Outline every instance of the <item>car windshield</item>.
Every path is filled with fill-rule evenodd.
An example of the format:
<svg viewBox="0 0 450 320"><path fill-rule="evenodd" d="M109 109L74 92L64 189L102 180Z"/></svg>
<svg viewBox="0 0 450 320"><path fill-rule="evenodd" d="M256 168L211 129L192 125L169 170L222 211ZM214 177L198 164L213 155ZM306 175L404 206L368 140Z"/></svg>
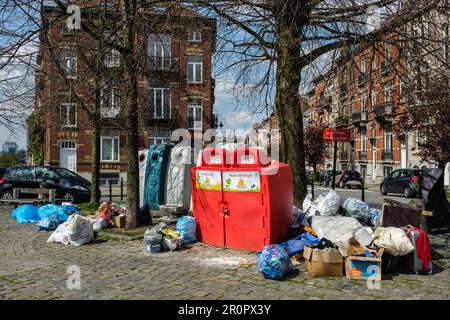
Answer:
<svg viewBox="0 0 450 320"><path fill-rule="evenodd" d="M71 171L63 168L56 168L54 169L59 176L63 178L67 178L78 177L78 175Z"/></svg>
<svg viewBox="0 0 450 320"><path fill-rule="evenodd" d="M350 171L349 170L348 175L355 178L359 178L360 176L359 172L355 171Z"/></svg>

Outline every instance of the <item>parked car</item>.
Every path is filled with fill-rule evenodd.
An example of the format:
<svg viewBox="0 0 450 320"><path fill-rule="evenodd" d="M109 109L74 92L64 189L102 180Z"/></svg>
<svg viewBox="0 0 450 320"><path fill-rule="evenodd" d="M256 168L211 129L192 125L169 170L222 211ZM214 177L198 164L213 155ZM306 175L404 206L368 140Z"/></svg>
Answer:
<svg viewBox="0 0 450 320"><path fill-rule="evenodd" d="M340 174L336 175L336 183L340 188L344 188L346 187L348 188L353 187L362 188L362 187L364 183L362 178L359 172L354 170L345 170L340 172Z"/></svg>
<svg viewBox="0 0 450 320"><path fill-rule="evenodd" d="M419 185L422 178L422 170L416 169L401 169L394 171L388 176L384 179L380 185L380 191L382 195L387 195L388 193L392 193L403 194L407 198L413 197L418 195Z"/></svg>
<svg viewBox="0 0 450 320"><path fill-rule="evenodd" d="M77 174L64 168L44 166L23 166L21 167L10 167L5 171L5 175L0 182L0 199L4 200L13 199L13 188L41 188L56 189L56 198L64 201L76 203L87 202L90 200L91 186L90 182ZM21 194L22 197L33 197L33 195Z"/></svg>

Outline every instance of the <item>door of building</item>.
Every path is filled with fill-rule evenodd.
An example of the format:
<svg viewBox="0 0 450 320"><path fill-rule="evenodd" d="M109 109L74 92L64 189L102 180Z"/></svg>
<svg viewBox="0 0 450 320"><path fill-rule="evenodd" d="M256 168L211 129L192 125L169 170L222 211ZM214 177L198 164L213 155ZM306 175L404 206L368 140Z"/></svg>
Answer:
<svg viewBox="0 0 450 320"><path fill-rule="evenodd" d="M60 167L65 168L74 172L78 171L77 170L77 153L76 142L72 140L63 140L60 144Z"/></svg>

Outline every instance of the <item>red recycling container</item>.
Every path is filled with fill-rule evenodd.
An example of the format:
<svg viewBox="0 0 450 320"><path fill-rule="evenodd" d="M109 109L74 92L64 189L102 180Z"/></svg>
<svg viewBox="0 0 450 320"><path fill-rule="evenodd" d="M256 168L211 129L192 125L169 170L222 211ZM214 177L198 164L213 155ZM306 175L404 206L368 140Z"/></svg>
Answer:
<svg viewBox="0 0 450 320"><path fill-rule="evenodd" d="M212 245L236 249L259 251L266 245L283 242L287 238L288 229L292 222L292 208L293 202L292 179L290 166L280 162L272 160L263 152L256 148L239 148L232 152L231 161L225 161L225 156L231 152L218 149L211 154L222 156L223 165L202 161L202 166L197 166L192 169L192 195L194 216L198 226L198 237L200 241Z"/></svg>

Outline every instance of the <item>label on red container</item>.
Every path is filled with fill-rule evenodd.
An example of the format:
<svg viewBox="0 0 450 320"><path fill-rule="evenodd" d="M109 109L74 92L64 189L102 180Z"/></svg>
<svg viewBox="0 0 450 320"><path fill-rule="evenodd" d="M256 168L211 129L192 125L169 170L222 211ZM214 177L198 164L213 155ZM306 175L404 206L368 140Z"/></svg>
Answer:
<svg viewBox="0 0 450 320"><path fill-rule="evenodd" d="M198 189L209 190L221 191L222 189L221 179L221 175L220 171L213 171L197 170L196 173L196 186Z"/></svg>
<svg viewBox="0 0 450 320"><path fill-rule="evenodd" d="M260 173L251 171L241 172L236 172L230 171L228 172L222 172L223 191L228 192L261 192L260 185Z"/></svg>
<svg viewBox="0 0 450 320"><path fill-rule="evenodd" d="M241 156L240 161L241 164L255 164L255 157L251 155L243 155L245 156Z"/></svg>

